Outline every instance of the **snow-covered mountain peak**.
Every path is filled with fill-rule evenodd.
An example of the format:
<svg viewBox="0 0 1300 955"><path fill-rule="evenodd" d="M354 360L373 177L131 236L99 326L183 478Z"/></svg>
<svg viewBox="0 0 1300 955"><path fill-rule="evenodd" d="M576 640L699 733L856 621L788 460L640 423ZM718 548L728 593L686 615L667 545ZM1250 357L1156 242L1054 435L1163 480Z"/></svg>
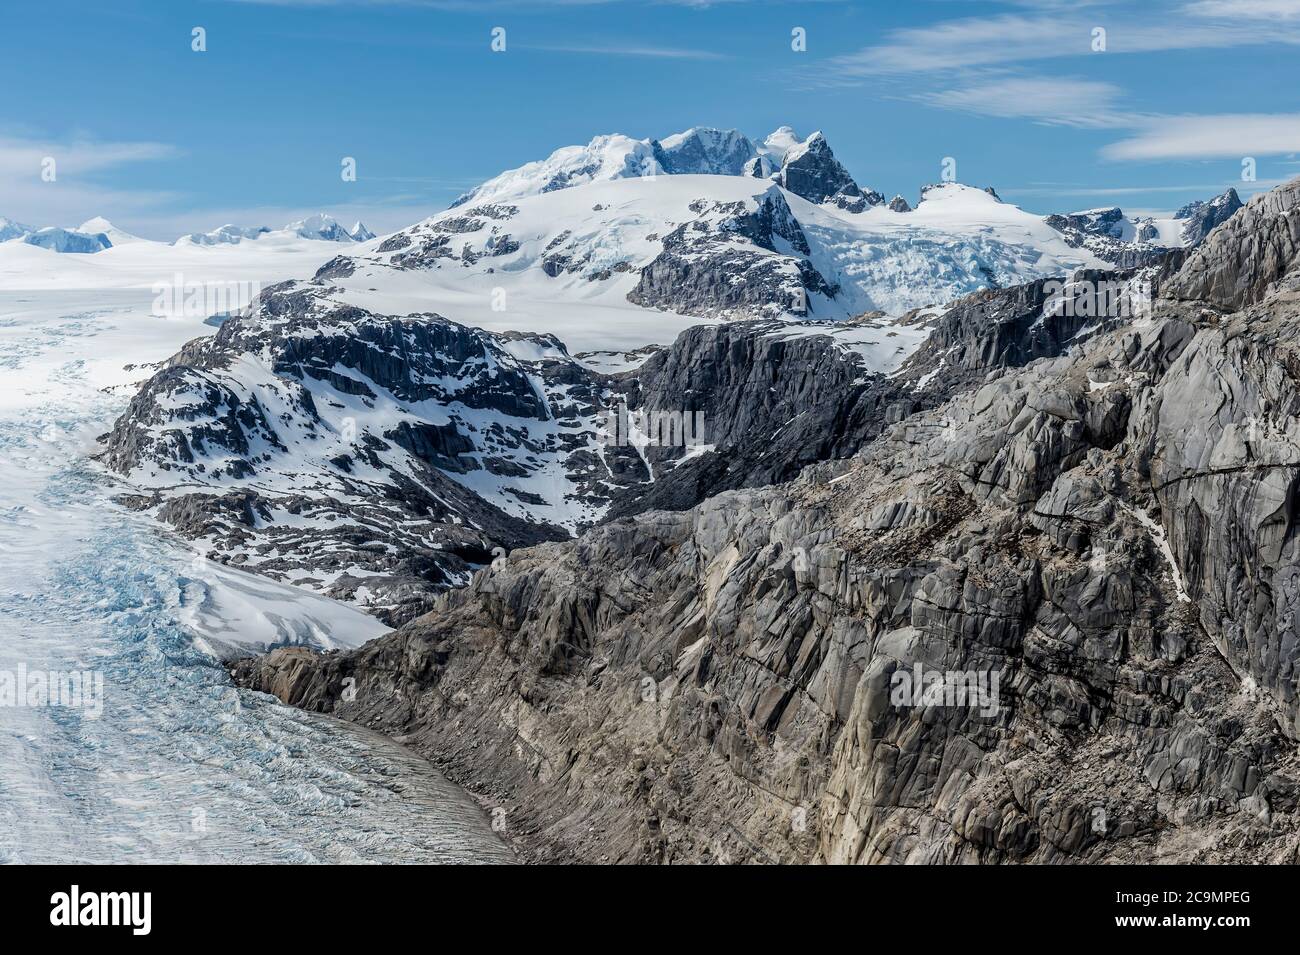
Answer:
<svg viewBox="0 0 1300 955"><path fill-rule="evenodd" d="M146 240L118 228L106 218L101 216L96 216L84 222L73 230L78 233L89 235L103 234L107 237L113 246L117 246Z"/></svg>
<svg viewBox="0 0 1300 955"><path fill-rule="evenodd" d="M617 134L597 136L586 146L569 146L555 151L546 159L503 172L457 199L453 206L513 202L526 197L596 182L664 175L707 175L773 178L790 191L818 203L828 203L856 213L885 201L877 192L861 190L846 169L835 158L823 133L819 131L802 141L790 126L781 126L757 145L738 130L697 127L659 139L640 140Z"/></svg>
<svg viewBox="0 0 1300 955"><path fill-rule="evenodd" d="M524 329L554 332L576 349L642 347L700 320L792 317L840 320L878 310L894 316L993 285L1001 286L1103 264L1084 249L1077 251L1039 217L966 186L903 215L880 204L858 212L808 200L771 180L719 175L668 175L598 181L506 202L461 205L360 249L346 249L317 272L316 283L332 301L384 314L436 312L471 325L493 330Z"/></svg>
<svg viewBox="0 0 1300 955"><path fill-rule="evenodd" d="M303 219L290 223L284 227L284 231L292 232L304 238L341 242L352 242L354 237L334 217L324 213L318 213Z"/></svg>
<svg viewBox="0 0 1300 955"><path fill-rule="evenodd" d="M653 175L661 171L652 143L617 134L595 136L586 146L568 146L556 150L543 160L531 162L493 177L452 203L452 208L463 205L513 201L521 198L593 182Z"/></svg>
<svg viewBox="0 0 1300 955"><path fill-rule="evenodd" d="M1182 223L1179 236L1185 246L1197 245L1206 238L1211 231L1232 216L1243 204L1235 189L1230 186L1225 192L1207 201L1195 201L1180 208L1173 216L1174 220Z"/></svg>
<svg viewBox="0 0 1300 955"><path fill-rule="evenodd" d="M1044 220L1063 234L1071 245L1089 250L1107 262L1125 267L1149 264L1163 257L1171 248L1191 248L1200 244L1211 231L1232 216L1243 205L1234 189L1230 188L1212 200L1191 202L1172 215L1127 215L1117 206L1095 208L1063 215L1049 215Z"/></svg>
<svg viewBox="0 0 1300 955"><path fill-rule="evenodd" d="M766 136L758 151L770 161L774 169L778 169L783 164L786 155L792 148L803 143L791 126L782 126Z"/></svg>
<svg viewBox="0 0 1300 955"><path fill-rule="evenodd" d="M978 187L956 182L942 182L924 185L920 191L920 204L940 202L945 203L959 203L983 206L1002 204L1002 200L991 187Z"/></svg>
<svg viewBox="0 0 1300 955"><path fill-rule="evenodd" d="M291 223L276 231L264 226L246 227L228 223L206 233L192 233L175 240L174 245L197 245L208 246L236 244L246 240L257 240L266 235L273 234L283 237L344 243L367 241L375 237L359 220L349 231L334 217L325 213L319 213Z"/></svg>

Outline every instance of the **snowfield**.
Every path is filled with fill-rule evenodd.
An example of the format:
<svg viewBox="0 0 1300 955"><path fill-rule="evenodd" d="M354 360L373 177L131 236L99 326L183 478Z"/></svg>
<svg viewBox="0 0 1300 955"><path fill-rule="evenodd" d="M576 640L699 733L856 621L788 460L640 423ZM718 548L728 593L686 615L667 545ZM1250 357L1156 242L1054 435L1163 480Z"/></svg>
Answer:
<svg viewBox="0 0 1300 955"><path fill-rule="evenodd" d="M701 217L690 208L698 199L757 207L757 198L775 192L785 200L808 239L811 265L841 291L834 299L810 295L811 318L842 319L877 310L896 318L915 308L944 303L991 284L1008 285L1104 264L1086 251L1073 249L1042 219L974 188L955 184L930 189L915 211L900 214L882 206L858 214L811 203L769 182L736 176L679 175L601 181L523 198L498 208L500 216L479 228L452 234L450 254L420 268L393 267L411 247L383 253L385 242L372 242L344 253L357 265L352 275L330 276L336 299L383 315L432 311L459 322L491 331L532 331L554 333L574 351L632 350L650 343L665 344L688 326L715 319L643 308L627 301L642 269L660 254L666 234ZM466 229L479 206L461 206L403 230L416 243L446 226ZM548 261L563 257L567 267L548 271ZM771 258L791 257L791 250L777 248Z"/></svg>
<svg viewBox="0 0 1300 955"><path fill-rule="evenodd" d="M700 200L756 208L764 196L779 195L808 241L807 262L838 291L833 297L809 293L809 318L834 321L878 310L891 319L916 308L944 303L989 285L1005 286L1104 264L1084 249L1071 248L1043 219L970 186L951 184L929 188L915 210L901 213L879 205L858 214L810 202L766 180L732 175L664 175L599 181L525 197L504 205L459 206L390 236L359 243L309 239L286 229L235 242L169 244L136 239L89 255L62 254L17 240L0 243L0 289L155 289L180 283L261 283L310 275L340 253L356 266L351 274L329 275L332 299L388 315L434 312L459 323L496 332L515 331L554 333L574 352L630 352L651 344L667 344L686 327L719 318L646 308L627 301L643 269L663 252L665 235L685 224L717 229L716 216L691 209ZM401 265L411 246L383 252L400 236L417 243L451 229L448 253L415 265ZM771 251L750 245L747 251L794 275L794 263L806 257L779 240ZM483 208L495 209L498 219L472 215ZM91 221L119 233L105 219Z"/></svg>

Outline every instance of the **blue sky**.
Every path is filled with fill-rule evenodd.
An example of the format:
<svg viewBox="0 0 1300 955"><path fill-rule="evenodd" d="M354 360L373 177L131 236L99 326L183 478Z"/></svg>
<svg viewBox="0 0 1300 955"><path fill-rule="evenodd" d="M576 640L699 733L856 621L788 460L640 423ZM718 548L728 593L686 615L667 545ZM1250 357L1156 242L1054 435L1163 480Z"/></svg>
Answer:
<svg viewBox="0 0 1300 955"><path fill-rule="evenodd" d="M943 157L955 157L960 181L994 186L1005 199L1042 213L1117 204L1133 210L1168 209L1235 184L1243 196L1299 174L1300 0L1155 0L1143 3L944 0L845 2L542 0L117 0L113 3L45 0L7 7L0 46L0 214L36 225L72 225L99 214L138 234L164 239L228 222L275 226L318 209L389 231L443 208L460 192L502 170L607 132L661 137L696 124L739 128L755 139L786 123L803 135L820 128L861 185L914 200L921 184L938 180ZM58 161L56 182L41 182L40 161L50 155ZM345 155L357 159L357 182L339 177ZM206 29L207 52L191 51L191 30ZM1241 182L1241 161L1255 158L1257 182ZM506 51L491 51L491 30L506 29ZM806 30L807 51L791 50L792 28ZM1105 29L1105 50L1092 50L1097 27Z"/></svg>

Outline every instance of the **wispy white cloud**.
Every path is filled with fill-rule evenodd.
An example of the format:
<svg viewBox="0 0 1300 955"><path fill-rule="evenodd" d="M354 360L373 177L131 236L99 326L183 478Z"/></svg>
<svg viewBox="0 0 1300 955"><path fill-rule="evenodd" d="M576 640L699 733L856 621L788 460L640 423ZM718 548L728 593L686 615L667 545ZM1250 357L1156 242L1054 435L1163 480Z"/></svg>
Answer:
<svg viewBox="0 0 1300 955"><path fill-rule="evenodd" d="M886 35L885 42L832 58L817 66L830 82L850 78L862 79L884 75L944 72L960 68L1003 65L1077 56L1104 55L1094 50L1094 29L1105 29L1105 55L1271 44L1300 44L1300 24L1279 25L1266 18L1193 19L1169 11L1145 20L1123 12L1116 14L1099 11L1094 15L1036 15L1012 14L941 21L930 25L895 30ZM1260 0L1279 3L1283 0Z"/></svg>
<svg viewBox="0 0 1300 955"><path fill-rule="evenodd" d="M1011 14L993 17L982 17L943 21L923 27L898 29L887 34L885 42L832 58L818 67L831 75L862 78L890 74L922 73L1037 59L1088 51L1089 34L1077 24L1060 18Z"/></svg>
<svg viewBox="0 0 1300 955"><path fill-rule="evenodd" d="M918 93L915 98L933 106L1002 118L1025 118L1048 124L1093 128L1122 127L1130 125L1130 119L1117 108L1123 92L1117 85L1106 82L1067 77L1021 76L1001 76L969 79L940 90Z"/></svg>
<svg viewBox="0 0 1300 955"><path fill-rule="evenodd" d="M935 107L987 116L1085 128L1134 130L1133 135L1102 148L1103 157L1122 160L1180 159L1283 154L1300 150L1300 126L1295 115L1160 116L1127 107L1124 89L1107 80L1063 76L1057 64L1037 76L1029 66L1047 60L1079 63L1079 58L1181 50L1222 49L1258 45L1300 45L1300 0L1189 0L1152 3L1136 10L1128 5L1059 4L1054 0L1020 0L1021 12L946 20L887 32L882 42L820 62L798 74L805 87L871 84L884 95L893 88L899 96Z"/></svg>
<svg viewBox="0 0 1300 955"><path fill-rule="evenodd" d="M168 144L152 142L101 142L82 138L65 141L24 138L0 135L0 175L7 178L40 180L44 161L48 158L54 158L58 174L69 176L80 176L125 164L173 158L180 152Z"/></svg>
<svg viewBox="0 0 1300 955"><path fill-rule="evenodd" d="M516 45L513 49L518 49L571 54L695 60L720 60L731 59L728 55L707 50L683 48L660 47L614 43L594 43L590 44L544 45Z"/></svg>
<svg viewBox="0 0 1300 955"><path fill-rule="evenodd" d="M1282 154L1300 152L1300 113L1286 114L1233 114L1154 117L1145 121L1135 135L1103 147L1102 154L1105 158L1122 160L1210 159Z"/></svg>
<svg viewBox="0 0 1300 955"><path fill-rule="evenodd" d="M1271 20L1300 18L1300 0L1198 0L1184 6L1183 11L1194 16L1218 18Z"/></svg>

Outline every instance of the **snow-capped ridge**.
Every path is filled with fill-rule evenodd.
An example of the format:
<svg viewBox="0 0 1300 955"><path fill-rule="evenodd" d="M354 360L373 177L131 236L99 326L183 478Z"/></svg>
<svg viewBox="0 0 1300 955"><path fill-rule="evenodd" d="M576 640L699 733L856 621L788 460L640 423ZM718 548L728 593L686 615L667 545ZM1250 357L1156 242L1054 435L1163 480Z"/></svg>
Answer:
<svg viewBox="0 0 1300 955"><path fill-rule="evenodd" d="M758 145L738 130L698 126L658 139L636 139L620 134L597 135L587 145L564 147L553 152L548 158L505 171L458 198L451 207L488 203L512 202L527 197L596 182L667 175L709 175L772 179L815 203L827 202L854 213L884 202L884 197L872 190L862 190L843 166L834 158L824 134L819 131L802 141L789 125L773 131Z"/></svg>
<svg viewBox="0 0 1300 955"><path fill-rule="evenodd" d="M1099 207L1066 214L1049 215L1043 220L1063 234L1072 246L1088 249L1109 263L1127 267L1149 264L1161 258L1171 249L1196 247L1218 226L1233 216L1243 206L1236 191L1231 187L1210 200L1197 200L1187 204L1171 215L1128 215L1118 206Z"/></svg>
<svg viewBox="0 0 1300 955"><path fill-rule="evenodd" d="M271 231L268 227L243 227L228 223L206 233L191 233L177 239L173 244L178 246L187 244L208 246L230 244L237 244L246 239L254 240Z"/></svg>
<svg viewBox="0 0 1300 955"><path fill-rule="evenodd" d="M86 234L73 230L56 227L47 227L25 235L22 239L25 243L61 253L92 254L111 247L112 243L105 233Z"/></svg>
<svg viewBox="0 0 1300 955"><path fill-rule="evenodd" d="M326 213L318 213L304 219L289 223L281 230L296 234L304 238L338 242L351 242L355 240L336 218Z"/></svg>
<svg viewBox="0 0 1300 955"><path fill-rule="evenodd" d="M655 175L662 171L650 141L638 140L619 134L595 136L587 145L562 147L543 160L531 162L497 175L454 201L451 207L492 202L505 202L592 182Z"/></svg>
<svg viewBox="0 0 1300 955"><path fill-rule="evenodd" d="M979 187L953 181L945 181L921 186L918 205L930 201L965 201L979 203L1003 203L992 186Z"/></svg>
<svg viewBox="0 0 1300 955"><path fill-rule="evenodd" d="M111 221L101 216L96 216L84 222L71 231L88 235L104 234L108 239L113 247L136 242L148 241L116 227Z"/></svg>
<svg viewBox="0 0 1300 955"><path fill-rule="evenodd" d="M323 212L287 224L281 230L273 230L266 226L246 227L228 223L206 233L190 233L176 240L173 245L201 245L205 246L237 244L245 240L257 240L263 236L275 233L312 240L346 243L367 241L376 237L358 220L351 229L347 229L333 216Z"/></svg>
<svg viewBox="0 0 1300 955"><path fill-rule="evenodd" d="M651 144L660 167L668 174L744 175L745 165L757 156L756 147L746 136L734 129L722 130L709 127L693 127L685 132L672 135Z"/></svg>

